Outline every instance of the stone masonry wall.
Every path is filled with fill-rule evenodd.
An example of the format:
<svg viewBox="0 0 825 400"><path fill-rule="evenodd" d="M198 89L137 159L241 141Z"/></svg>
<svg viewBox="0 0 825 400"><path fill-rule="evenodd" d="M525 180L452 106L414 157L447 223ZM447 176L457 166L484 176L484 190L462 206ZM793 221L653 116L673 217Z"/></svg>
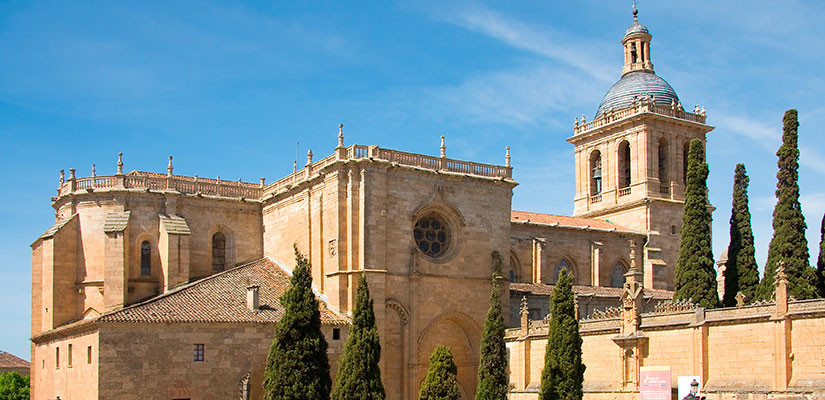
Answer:
<svg viewBox="0 0 825 400"><path fill-rule="evenodd" d="M825 352L825 300L790 302L786 312L774 304L712 310L697 309L642 314L641 332L647 339L642 348L640 366L670 366L674 390L678 376L700 376L703 393L711 400L762 399L789 396L799 399L821 399L825 394ZM621 331L621 319L580 320L580 330L583 340L583 360L586 366L584 387L586 400L638 399L637 382L624 382L622 372L623 366L628 360L614 340ZM511 399L536 399L541 368L543 364L547 330L543 323L531 322L529 327L508 330L507 344L510 362Z"/></svg>

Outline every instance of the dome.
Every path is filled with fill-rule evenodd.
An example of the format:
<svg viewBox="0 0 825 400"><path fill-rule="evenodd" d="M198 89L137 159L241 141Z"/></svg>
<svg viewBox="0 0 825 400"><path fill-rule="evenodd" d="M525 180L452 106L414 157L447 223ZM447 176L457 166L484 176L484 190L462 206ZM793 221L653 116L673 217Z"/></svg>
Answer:
<svg viewBox="0 0 825 400"><path fill-rule="evenodd" d="M622 78L611 87L603 98L596 114L596 118L610 109L617 110L629 107L633 104L634 98L640 97L644 95L653 96L655 104L666 105L670 105L674 102L679 103L679 99L673 88L663 79L652 72L642 71L626 73Z"/></svg>
<svg viewBox="0 0 825 400"><path fill-rule="evenodd" d="M634 24L629 27L626 32L624 36L626 37L632 34L637 33L642 33L649 34L649 32L646 26L638 23L639 22L634 22Z"/></svg>

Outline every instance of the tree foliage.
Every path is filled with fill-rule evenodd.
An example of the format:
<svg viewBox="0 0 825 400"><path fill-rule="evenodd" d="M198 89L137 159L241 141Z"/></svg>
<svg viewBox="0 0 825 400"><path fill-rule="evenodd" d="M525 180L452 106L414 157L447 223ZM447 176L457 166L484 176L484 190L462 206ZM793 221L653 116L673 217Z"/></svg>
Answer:
<svg viewBox="0 0 825 400"><path fill-rule="evenodd" d="M420 389L419 396L419 400L457 400L461 397L457 382L457 368L453 360L452 352L449 347L438 345L434 350L430 357L428 371Z"/></svg>
<svg viewBox="0 0 825 400"><path fill-rule="evenodd" d="M383 400L385 396L379 366L381 351L373 307L373 301L370 296L366 276L362 273L358 282L355 307L353 313L353 324L345 344L343 353L340 359L336 382L332 394L332 400Z"/></svg>
<svg viewBox="0 0 825 400"><path fill-rule="evenodd" d="M572 289L572 276L564 266L559 273L559 277L550 298L550 309L551 319L549 325L549 334L546 348L544 368L542 372L539 396L539 400L581 400L583 396L582 388L585 366L582 362L582 341L579 331L579 326L575 316L575 295Z"/></svg>
<svg viewBox="0 0 825 400"><path fill-rule="evenodd" d="M730 240L727 253L728 257L724 274L725 278L724 282L725 286L723 302L724 306L731 307L736 305L736 294L741 291L747 300L753 300L759 283L759 273L755 257L754 237L751 225L751 215L749 209L748 191L749 181L744 163L736 165L734 178L732 208L730 222Z"/></svg>
<svg viewBox="0 0 825 400"><path fill-rule="evenodd" d="M296 266L290 281L290 287L279 300L285 313L275 326L274 338L268 355L263 385L266 400L313 400L329 398L331 383L329 362L327 356L327 343L321 331L319 304L311 288L312 280L310 262L295 248Z"/></svg>
<svg viewBox="0 0 825 400"><path fill-rule="evenodd" d="M4 373L0 373L0 399L7 400L29 400L30 396L30 378L15 371Z"/></svg>
<svg viewBox="0 0 825 400"><path fill-rule="evenodd" d="M825 297L825 216L824 214L821 224L821 236L817 266L817 285L818 293L820 297Z"/></svg>
<svg viewBox="0 0 825 400"><path fill-rule="evenodd" d="M708 202L707 189L708 165L705 161L704 146L700 139L692 139L689 147L682 231L677 263L675 271L675 287L674 300L692 299L700 307L714 308L720 305L717 289L717 284L711 244L711 213Z"/></svg>
<svg viewBox="0 0 825 400"><path fill-rule="evenodd" d="M783 119L783 143L777 152L778 160L777 185L776 193L777 201L773 213L773 236L770 243L764 276L758 290L758 297L766 300L771 298L775 289L774 281L777 263L783 261L788 280L789 295L799 299L807 299L816 297L816 272L809 264L809 251L805 232L807 228L799 200L798 171L799 164L798 133L798 119L796 109L787 110Z"/></svg>
<svg viewBox="0 0 825 400"><path fill-rule="evenodd" d="M480 349L480 360L478 372L478 384L475 397L476 400L506 400L508 392L507 359L506 347L504 339L505 330L503 322L500 285L501 275L501 257L497 251L492 254L494 268L490 301L490 305L483 330Z"/></svg>

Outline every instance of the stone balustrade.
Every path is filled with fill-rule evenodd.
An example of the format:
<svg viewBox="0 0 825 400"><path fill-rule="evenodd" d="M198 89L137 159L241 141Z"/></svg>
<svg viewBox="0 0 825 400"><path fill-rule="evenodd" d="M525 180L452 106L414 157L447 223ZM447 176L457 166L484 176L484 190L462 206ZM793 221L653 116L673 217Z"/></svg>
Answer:
<svg viewBox="0 0 825 400"><path fill-rule="evenodd" d="M381 148L377 146L352 145L348 147L339 146L333 154L313 163L311 151L309 152L306 166L269 185L264 185L264 179L259 183L251 183L239 181L225 181L217 179L172 175L171 159L168 167L170 172L166 174L138 171L134 171L127 174L120 172L111 176L95 176L76 178L72 169L69 179L65 179L62 170L57 198L76 193L85 193L103 189L138 189L175 192L260 200L269 195L286 190L307 180L325 167L339 161L368 159L384 161L400 165L425 169L457 173L473 176L506 179L512 178L512 167L456 160L443 157L436 157ZM122 171L122 159L119 159L119 171ZM509 147L507 157L509 162Z"/></svg>
<svg viewBox="0 0 825 400"><path fill-rule="evenodd" d="M512 178L512 167L479 163L425 155L381 148L377 146L351 145L349 147L337 149L336 153L303 168L263 188L263 197L286 190L304 181L323 168L337 161L344 160L361 160L365 159L380 160L401 165L425 169L458 173L474 176L507 179Z"/></svg>
<svg viewBox="0 0 825 400"><path fill-rule="evenodd" d="M592 130L635 115L643 113L647 113L661 115L685 120L697 123L705 124L706 120L706 114L702 111L698 113L693 113L685 111L680 105L669 105L653 104L648 101L641 101L631 107L615 111L609 110L598 118L589 122L580 122L576 121L574 125L574 134L578 135Z"/></svg>
<svg viewBox="0 0 825 400"><path fill-rule="evenodd" d="M197 193L216 196L237 198L260 199L262 192L262 184L237 181L223 181L214 179L174 175L165 175L148 172L134 171L127 174L118 174L111 176L96 176L80 178L70 178L61 183L58 189L58 197L79 193L88 193L96 190L129 189L137 189L161 191L175 191L181 193Z"/></svg>

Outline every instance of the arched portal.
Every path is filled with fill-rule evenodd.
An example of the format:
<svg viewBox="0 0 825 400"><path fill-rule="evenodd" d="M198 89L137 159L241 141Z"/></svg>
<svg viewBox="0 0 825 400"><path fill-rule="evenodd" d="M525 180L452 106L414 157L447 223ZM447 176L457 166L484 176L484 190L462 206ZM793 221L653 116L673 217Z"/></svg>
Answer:
<svg viewBox="0 0 825 400"><path fill-rule="evenodd" d="M464 313L452 311L448 311L434 318L420 334L417 343L416 380L416 385L414 389L416 393L420 389L420 385L426 375L430 355L437 345L444 345L450 347L458 370L457 378L462 394L462 400L469 400L474 397L477 381L478 351L481 334L481 329L477 323Z"/></svg>

